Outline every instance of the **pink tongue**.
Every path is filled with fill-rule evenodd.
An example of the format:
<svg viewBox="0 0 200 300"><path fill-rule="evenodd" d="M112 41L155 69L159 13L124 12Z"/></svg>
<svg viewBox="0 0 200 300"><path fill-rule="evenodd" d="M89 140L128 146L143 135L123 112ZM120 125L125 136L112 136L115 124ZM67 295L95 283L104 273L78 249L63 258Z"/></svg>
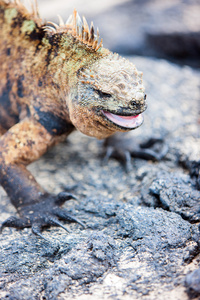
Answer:
<svg viewBox="0 0 200 300"><path fill-rule="evenodd" d="M132 129L137 127L141 125L143 122L143 116L141 114L134 116L121 116L113 114L112 113L103 111L104 115L110 120L114 123L120 126Z"/></svg>
<svg viewBox="0 0 200 300"><path fill-rule="evenodd" d="M135 115L137 116L118 116L121 118L127 120L133 120L133 119L138 117L140 115Z"/></svg>

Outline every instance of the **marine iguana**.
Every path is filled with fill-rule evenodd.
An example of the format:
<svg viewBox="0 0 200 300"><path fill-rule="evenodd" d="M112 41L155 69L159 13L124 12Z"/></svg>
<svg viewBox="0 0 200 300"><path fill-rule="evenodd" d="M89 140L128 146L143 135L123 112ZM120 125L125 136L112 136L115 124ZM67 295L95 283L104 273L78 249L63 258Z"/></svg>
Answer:
<svg viewBox="0 0 200 300"><path fill-rule="evenodd" d="M41 231L43 226L59 225L64 228L59 219L80 222L60 207L65 201L73 196L64 192L57 195L52 195L46 192L36 181L26 166L40 157L51 147L65 138L76 129L87 135L99 139L106 138L117 132L125 132L139 127L143 122L142 112L146 109L146 97L141 74L131 62L104 48L100 39L98 28L95 34L93 22L89 28L86 18L81 19L75 9L65 24L59 16L60 25L51 22L43 23L39 16L36 5L30 13L19 0L11 1L0 0L0 31L1 48L0 63L1 67L0 80L0 183L7 193L19 214L20 218L11 217L2 223L2 228L6 226L19 228L32 227L33 232L42 237Z"/></svg>

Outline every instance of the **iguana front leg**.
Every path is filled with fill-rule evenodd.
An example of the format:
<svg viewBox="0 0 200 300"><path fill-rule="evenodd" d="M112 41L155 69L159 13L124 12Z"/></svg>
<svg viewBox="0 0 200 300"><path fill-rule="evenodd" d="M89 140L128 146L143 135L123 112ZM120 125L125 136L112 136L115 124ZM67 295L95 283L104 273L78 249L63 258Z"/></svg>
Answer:
<svg viewBox="0 0 200 300"><path fill-rule="evenodd" d="M57 196L48 194L36 181L30 172L26 169L26 165L34 161L47 151L48 148L60 140L61 137L53 136L39 123L33 119L26 119L15 125L0 138L0 182L10 198L12 203L16 208L20 216L20 219L12 217L2 223L2 227L6 226L19 228L32 227L33 232L41 236L41 230L43 226L56 225L56 224L64 227L58 220L58 218L64 219L70 221L78 221L69 215L59 207L66 201L74 196L66 193L61 193Z"/></svg>
<svg viewBox="0 0 200 300"><path fill-rule="evenodd" d="M159 138L151 138L145 142L141 144L137 144L129 133L118 133L110 137L105 140L104 145L105 152L104 163L107 163L109 158L113 157L123 162L125 166L126 171L130 171L132 169L131 162L131 157L141 158L143 159L155 161L159 161L164 158L168 151L168 147L163 139Z"/></svg>

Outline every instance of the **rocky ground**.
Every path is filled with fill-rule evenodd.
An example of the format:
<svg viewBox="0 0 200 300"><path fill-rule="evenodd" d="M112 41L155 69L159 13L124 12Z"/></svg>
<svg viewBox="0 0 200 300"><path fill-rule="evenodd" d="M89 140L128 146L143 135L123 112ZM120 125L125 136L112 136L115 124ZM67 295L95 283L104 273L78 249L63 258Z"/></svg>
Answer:
<svg viewBox="0 0 200 300"><path fill-rule="evenodd" d="M200 144L199 126L200 96L199 92L200 72L188 66L179 66L163 59L131 56L128 58L135 63L139 70L143 70L148 102L148 110L144 113L145 121L141 128L124 137L130 141L129 148L133 147L137 143L144 142L151 138L164 138L168 151L164 159L158 162L147 161L133 157L130 169L128 173L121 162L111 158L107 163L102 163L103 142L84 136L77 132L71 135L68 141L53 148L41 159L29 167L38 180L49 192L56 193L66 189L77 196L77 201L71 199L63 206L87 225L85 229L76 223L66 224L71 233L67 234L62 228L53 227L45 230L43 234L49 241L49 243L33 235L30 229L20 230L5 228L0 236L0 299L116 299L173 300L200 299L200 246L199 242L200 206L200 180L199 176ZM5 193L0 188L0 208L1 212L0 221L4 220L11 215L17 215ZM47 8L50 10L50 0ZM142 1L143 5L148 1ZM120 25L121 31L124 25Z"/></svg>

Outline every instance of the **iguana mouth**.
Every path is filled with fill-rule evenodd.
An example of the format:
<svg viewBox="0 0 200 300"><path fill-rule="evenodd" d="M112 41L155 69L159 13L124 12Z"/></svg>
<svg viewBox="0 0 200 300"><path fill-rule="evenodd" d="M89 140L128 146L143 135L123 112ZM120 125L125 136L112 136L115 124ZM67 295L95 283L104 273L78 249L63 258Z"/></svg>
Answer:
<svg viewBox="0 0 200 300"><path fill-rule="evenodd" d="M116 125L117 125L124 128L130 129L134 129L140 126L143 122L143 118L142 114L135 115L129 116L127 116L117 115L110 112L103 111L104 116L106 116L106 118Z"/></svg>

